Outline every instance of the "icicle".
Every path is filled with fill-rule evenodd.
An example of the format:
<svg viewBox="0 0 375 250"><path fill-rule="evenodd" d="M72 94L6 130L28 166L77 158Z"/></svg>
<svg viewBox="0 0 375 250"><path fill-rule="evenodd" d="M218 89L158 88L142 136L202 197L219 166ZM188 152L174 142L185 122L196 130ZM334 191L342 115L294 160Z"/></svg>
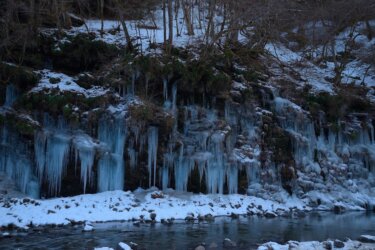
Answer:
<svg viewBox="0 0 375 250"><path fill-rule="evenodd" d="M131 169L135 169L137 165L137 153L135 149L133 148L128 148L129 164L131 168Z"/></svg>
<svg viewBox="0 0 375 250"><path fill-rule="evenodd" d="M226 169L223 148L223 143L225 138L224 134L220 133L216 133L211 136L209 146L209 151L213 153L213 158L207 161L206 177L206 181L207 189L209 193L217 193L217 192L222 194L224 190L224 185Z"/></svg>
<svg viewBox="0 0 375 250"><path fill-rule="evenodd" d="M29 155L28 150L24 143L19 139L17 134L10 133L4 125L0 134L0 171L6 174L10 179L14 180L19 190L32 198L39 198L39 185L36 180L36 185L33 185L36 179L33 173Z"/></svg>
<svg viewBox="0 0 375 250"><path fill-rule="evenodd" d="M38 178L32 178L27 184L26 188L26 192L25 193L30 197L35 199L39 199L40 197L40 190L39 183L37 179Z"/></svg>
<svg viewBox="0 0 375 250"><path fill-rule="evenodd" d="M7 107L8 107L12 106L14 102L15 102L18 97L18 92L16 88L13 84L10 84L6 86L6 94L4 106Z"/></svg>
<svg viewBox="0 0 375 250"><path fill-rule="evenodd" d="M314 152L317 146L317 140L315 135L315 131L313 122L307 117L302 108L290 101L279 97L274 100L275 111L279 116L279 120L282 128L286 130L290 134L292 143L292 149L294 154L294 158L297 164L305 166L313 162L314 162Z"/></svg>
<svg viewBox="0 0 375 250"><path fill-rule="evenodd" d="M168 99L168 82L166 78L163 78L163 93L164 101L165 103Z"/></svg>
<svg viewBox="0 0 375 250"><path fill-rule="evenodd" d="M156 174L157 158L158 138L158 128L156 127L150 127L148 131L148 162L149 182L149 187L154 186L155 186L156 182ZM153 183L152 180L152 175L153 177Z"/></svg>
<svg viewBox="0 0 375 250"><path fill-rule="evenodd" d="M172 110L173 114L176 114L177 110L177 84L175 84L177 83L173 84L172 91Z"/></svg>
<svg viewBox="0 0 375 250"><path fill-rule="evenodd" d="M70 146L70 138L62 134L57 134L51 136L47 138L46 148L45 165L45 175L47 180L49 184L49 189L50 193L56 195L60 192L61 188L61 183L62 177L65 171L68 161Z"/></svg>
<svg viewBox="0 0 375 250"><path fill-rule="evenodd" d="M165 190L168 188L169 180L169 168L164 166L162 170L162 189Z"/></svg>
<svg viewBox="0 0 375 250"><path fill-rule="evenodd" d="M256 161L250 163L246 166L247 180L249 184L252 183L258 183L260 182L259 177L260 167L260 163Z"/></svg>
<svg viewBox="0 0 375 250"><path fill-rule="evenodd" d="M99 192L114 190L122 190L124 186L124 159L123 161L124 148L126 137L126 130L123 118L119 118L112 122L105 120L100 121L98 131L99 138L100 142L104 144L105 150L104 154L101 157L98 164L98 188Z"/></svg>
<svg viewBox="0 0 375 250"><path fill-rule="evenodd" d="M34 135L34 148L35 158L37 169L37 173L39 177L41 183L44 175L45 166L46 162L46 143L47 139L45 134L41 131L37 131Z"/></svg>
<svg viewBox="0 0 375 250"><path fill-rule="evenodd" d="M81 135L76 138L75 139L76 157L80 159L81 165L81 169L80 173L82 184L83 182L83 188L85 194L86 192L87 184L91 185L92 181L92 169L94 164L95 154L95 146L94 142L92 142L90 137Z"/></svg>
<svg viewBox="0 0 375 250"><path fill-rule="evenodd" d="M237 193L238 189L238 168L235 166L231 166L229 167L228 167L226 175L227 175L227 179L228 193L231 194Z"/></svg>
<svg viewBox="0 0 375 250"><path fill-rule="evenodd" d="M192 170L194 166L194 161L188 157L184 157L184 146L181 146L179 156L174 170L175 172L175 189L178 191L187 191L188 180L190 173Z"/></svg>

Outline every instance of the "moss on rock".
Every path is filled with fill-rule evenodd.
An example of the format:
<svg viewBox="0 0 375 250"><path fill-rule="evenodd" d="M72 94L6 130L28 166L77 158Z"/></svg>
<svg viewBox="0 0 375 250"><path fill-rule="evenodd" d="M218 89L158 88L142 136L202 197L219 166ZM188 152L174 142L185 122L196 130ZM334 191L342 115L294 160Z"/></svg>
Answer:
<svg viewBox="0 0 375 250"><path fill-rule="evenodd" d="M0 78L1 84L8 84L10 83L15 85L20 89L25 90L29 89L37 84L39 79L38 78L37 74L36 74L31 70L25 67L11 64L4 63L0 63Z"/></svg>

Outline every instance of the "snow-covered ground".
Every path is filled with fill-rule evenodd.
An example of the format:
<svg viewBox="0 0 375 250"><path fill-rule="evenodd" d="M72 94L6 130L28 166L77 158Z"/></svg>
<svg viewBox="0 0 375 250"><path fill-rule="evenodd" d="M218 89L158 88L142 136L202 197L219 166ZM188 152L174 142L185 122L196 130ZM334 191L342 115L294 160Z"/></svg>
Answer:
<svg viewBox="0 0 375 250"><path fill-rule="evenodd" d="M31 92L36 92L45 91L56 90L60 92L70 92L80 94L88 98L92 98L105 95L109 92L109 90L98 86L94 86L89 89L83 88L76 83L76 79L65 74L61 73L55 72L45 69L46 70L36 71L40 76L41 78L37 86L32 89Z"/></svg>
<svg viewBox="0 0 375 250"><path fill-rule="evenodd" d="M327 79L334 77L334 67L333 63L327 63L326 67L320 67L305 59L298 53L292 51L281 44L267 44L265 49L280 62L299 74L300 78L295 82L299 86L303 86L307 85L311 86L314 92L323 92L334 93L334 89L332 84ZM282 71L280 74L284 74Z"/></svg>
<svg viewBox="0 0 375 250"><path fill-rule="evenodd" d="M119 221L130 220L151 220L152 213L156 214L155 221L160 222L161 220L176 219L180 220L189 219L196 219L200 216L229 216L233 214L257 214L272 217L286 213L292 210L304 210L308 209L300 200L291 198L286 204L282 204L275 202L255 197L236 194L232 195L193 195L189 193L179 193L171 190L164 193L157 191L151 191L137 190L133 192L115 191L106 192L95 194L89 194L66 198L59 198L44 200L35 200L27 198L4 198L0 199L0 226L7 226L12 224L18 227L26 228L30 225L39 226L55 224L59 224L66 225L72 222L82 222L86 221L93 222Z"/></svg>
<svg viewBox="0 0 375 250"><path fill-rule="evenodd" d="M163 16L163 12L161 7L158 7L153 13L141 20L127 20L126 25L130 36L134 45L138 46L139 50L145 53L150 52L150 44L162 44L164 41ZM184 46L195 43L205 38L206 30L208 24L208 20L202 16L199 16L197 6L194 6L192 11L193 29L193 34L189 34L185 22L183 10L179 9L174 18L173 25L173 42L174 46ZM108 43L122 46L126 44L126 41L122 26L120 22L116 20L103 20L103 34L101 31L101 20L95 19L85 20L86 24L80 27L75 27L67 31L67 34L72 35L89 32L96 35L96 39ZM216 23L215 28L218 32L220 28L222 17L217 16L215 17ZM167 37L169 34L167 31ZM61 41L62 43L67 41Z"/></svg>
<svg viewBox="0 0 375 250"><path fill-rule="evenodd" d="M354 30L348 28L336 36L329 49L322 45L317 46L296 51L284 44L271 42L265 46L265 50L279 61L283 66L288 68L292 72L298 74L299 78L294 79L296 85L302 87L306 85L311 86L313 92L327 92L333 94L335 93L335 87L331 80L336 76L335 67L342 67L341 78L341 84L347 84L362 85L370 88L375 86L375 68L373 64L369 63L370 58L375 45L375 39L369 40L365 34L359 33L364 24L360 22ZM344 62L335 63L331 56L338 56L345 53L349 53L352 58ZM326 58L322 62L317 63L321 58L324 53ZM369 96L370 101L373 95L371 92ZM355 44L355 46L350 47L349 44Z"/></svg>
<svg viewBox="0 0 375 250"><path fill-rule="evenodd" d="M285 244L281 244L274 242L268 242L261 245L256 250L291 250L289 249L298 250L323 250L332 249L351 250L355 249L360 250L371 250L375 249L375 236L366 235L362 235L358 240L354 240L348 239L344 241L336 240L327 240L322 242L314 241L299 242L297 241L289 241ZM236 247L236 243L226 238L223 243L224 248L235 249ZM133 249L128 245L122 242L118 243L118 249L131 250L129 249ZM113 250L113 248L103 247L99 247L94 250ZM204 250L206 248L202 246L198 246L196 249ZM216 247L209 247L209 249L217 249L217 245Z"/></svg>

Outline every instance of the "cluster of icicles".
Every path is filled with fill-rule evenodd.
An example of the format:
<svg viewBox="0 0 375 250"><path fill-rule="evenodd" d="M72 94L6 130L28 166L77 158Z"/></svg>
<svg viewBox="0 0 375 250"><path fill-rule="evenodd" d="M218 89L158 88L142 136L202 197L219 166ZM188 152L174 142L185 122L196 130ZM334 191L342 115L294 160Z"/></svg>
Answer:
<svg viewBox="0 0 375 250"><path fill-rule="evenodd" d="M164 189L171 187L179 191L187 191L190 174L195 168L199 169L201 181L205 178L206 189L207 193L225 193L225 186L228 193L236 193L238 188L238 173L241 167L230 159L238 131L232 130L229 137L227 132L215 130L215 124L219 120L216 109L205 109L195 105L183 107L185 111L183 132L177 132L177 121L174 127L164 153L158 152L159 146L159 127L151 126L142 130L136 126L128 126L124 115L117 115L113 114L100 120L95 139L84 132L79 130L71 130L63 119L55 121L47 115L43 118L42 129L35 133L32 153L26 148L22 151L13 152L13 141L20 145L25 143L13 133L8 133L8 128L3 127L1 150L8 150L1 155L0 171L5 172L16 181L21 191L35 197L39 196L41 184L47 183L49 195L58 196L62 188L62 181L67 171L67 167L72 165L72 157L75 161L76 172L79 170L84 193L90 185L95 184L99 192L124 189L125 173L125 167L127 163L132 169L138 167L140 155L145 151L147 155L147 167L149 175L149 188L158 184ZM164 90L164 109L177 117L177 88L175 84L171 89L170 98L167 89ZM256 158L246 165L250 177L256 178L250 168L261 166ZM233 127L237 121L229 107L226 113L226 119L231 120ZM254 126L249 122L246 128L254 135ZM20 163L18 159L22 159L24 164ZM173 177L175 185L171 186Z"/></svg>
<svg viewBox="0 0 375 250"><path fill-rule="evenodd" d="M16 133L4 126L0 138L0 171L14 179L21 191L33 197L39 197L41 183L47 183L50 195L58 195L62 188L61 183L73 156L77 170L79 166L83 192L91 185L95 183L99 192L124 189L125 181L125 169L126 163L133 169L138 167L140 154L146 151L149 187L155 186L159 183L161 188L166 189L171 187L178 191L187 191L190 176L194 168L198 170L200 178L204 180L207 193L237 193L238 187L239 171L246 170L248 183L259 181L260 162L259 157L260 153L259 138L261 125L254 109L249 116L244 116L238 108L227 102L224 117L219 117L217 110L194 105L178 106L184 112L177 112L177 86L173 85L169 97L167 81L164 86L164 109L174 115L176 121L164 150L160 150L159 127L151 126L141 132L139 127L128 125L124 115L112 115L99 121L96 139L79 130L70 130L63 120L53 121L47 115L43 120L43 129L35 133L33 154L29 152L25 144ZM315 152L327 152L339 160L342 155L347 154L363 163L370 171L375 163L375 148L373 127L370 121L363 127L358 128L358 135L355 139L348 137L343 130L323 132L317 138L313 123L305 111L288 100L276 96L273 102L273 110L278 117L281 127L289 133L292 141L295 163L319 172L319 166L315 158L321 156ZM177 115L183 113L184 131L177 131ZM10 106L14 98L14 91L10 90L5 106ZM246 138L246 143L240 148L235 147L239 137ZM216 124L224 120L226 124L225 128L218 129ZM242 152L252 152L252 156L248 157ZM172 187L172 174L175 185ZM97 171L93 173L95 163Z"/></svg>
<svg viewBox="0 0 375 250"><path fill-rule="evenodd" d="M328 159L332 164L337 165L345 164L361 166L364 171L375 172L375 142L374 127L371 119L364 114L361 120L355 115L352 116L351 124L341 125L339 120L336 127L331 128L324 130L322 125L324 124L324 117L321 118L319 135L317 136L314 124L309 117L307 112L287 99L276 97L274 101L274 105L275 111L279 118L279 122L281 126L289 135L291 139L294 159L297 164L304 167L306 171L312 171L320 174L321 169L318 162L322 159ZM351 160L344 163L343 158Z"/></svg>

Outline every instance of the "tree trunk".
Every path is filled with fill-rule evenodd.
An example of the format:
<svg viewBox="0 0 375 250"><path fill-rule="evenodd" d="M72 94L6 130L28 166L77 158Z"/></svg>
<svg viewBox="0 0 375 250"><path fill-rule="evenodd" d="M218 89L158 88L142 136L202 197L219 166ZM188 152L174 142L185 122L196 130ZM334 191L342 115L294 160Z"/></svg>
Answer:
<svg viewBox="0 0 375 250"><path fill-rule="evenodd" d="M126 23L124 19L125 18L121 18L121 24L124 32L127 45L128 50L133 50L133 46L130 35L127 28Z"/></svg>
<svg viewBox="0 0 375 250"><path fill-rule="evenodd" d="M215 0L209 0L208 13L208 23L206 29L205 35L207 44L211 42L215 34L214 21L214 14Z"/></svg>
<svg viewBox="0 0 375 250"><path fill-rule="evenodd" d="M174 10L175 14L175 19L176 31L176 35L179 36L181 35L179 28L178 15L180 7L180 1L178 0L173 1L175 2Z"/></svg>
<svg viewBox="0 0 375 250"><path fill-rule="evenodd" d="M190 2L185 0L183 4L184 18L186 23L188 35L190 36L194 35L193 21L191 15L192 17L191 10L192 6L188 3Z"/></svg>
<svg viewBox="0 0 375 250"><path fill-rule="evenodd" d="M162 2L163 14L163 40L165 49L166 49L167 43L167 28L166 21L167 23L166 18L166 3L165 1L167 0L163 0Z"/></svg>
<svg viewBox="0 0 375 250"><path fill-rule="evenodd" d="M101 26L101 32L100 30L101 37L103 37L104 31L104 0L100 0L100 10Z"/></svg>
<svg viewBox="0 0 375 250"><path fill-rule="evenodd" d="M172 47L173 41L173 15L172 0L168 0L168 15L169 31L169 45L168 52L170 53Z"/></svg>

